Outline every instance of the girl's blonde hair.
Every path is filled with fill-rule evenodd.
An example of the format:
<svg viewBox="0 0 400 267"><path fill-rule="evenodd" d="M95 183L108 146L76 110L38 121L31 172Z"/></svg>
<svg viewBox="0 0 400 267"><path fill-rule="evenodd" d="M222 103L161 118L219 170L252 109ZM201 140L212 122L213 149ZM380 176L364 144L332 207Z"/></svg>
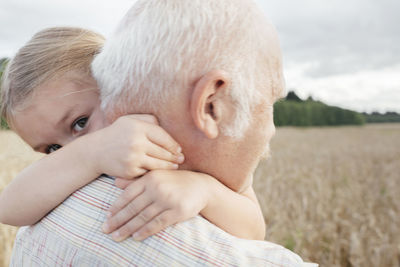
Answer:
<svg viewBox="0 0 400 267"><path fill-rule="evenodd" d="M99 34L92 31L80 28L70 27L53 27L41 31L35 34L30 41L20 49L11 61L7 65L2 79L0 103L0 116L10 122L17 109L23 108L25 104L29 103L29 99L31 98L36 87L52 79L59 77L69 71L79 71L91 77L90 65L95 55L99 53L105 41L104 37Z"/></svg>

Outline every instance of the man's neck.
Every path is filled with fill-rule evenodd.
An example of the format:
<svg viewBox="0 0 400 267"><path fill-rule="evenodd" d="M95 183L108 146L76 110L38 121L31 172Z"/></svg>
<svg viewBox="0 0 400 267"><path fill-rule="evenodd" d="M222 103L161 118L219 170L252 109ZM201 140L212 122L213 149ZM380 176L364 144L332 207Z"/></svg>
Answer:
<svg viewBox="0 0 400 267"><path fill-rule="evenodd" d="M250 187L253 185L253 174L250 174L246 180L246 181L243 185L238 191L238 193L241 193L245 191Z"/></svg>

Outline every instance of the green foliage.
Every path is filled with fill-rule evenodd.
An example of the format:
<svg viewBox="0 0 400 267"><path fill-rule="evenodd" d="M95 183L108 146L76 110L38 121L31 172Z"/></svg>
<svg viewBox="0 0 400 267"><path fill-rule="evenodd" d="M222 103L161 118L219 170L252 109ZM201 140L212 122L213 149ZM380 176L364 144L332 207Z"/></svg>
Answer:
<svg viewBox="0 0 400 267"><path fill-rule="evenodd" d="M1 59L0 60L0 82L2 79L3 73L7 64L9 61L9 59L7 58L3 58ZM8 126L5 120L6 119L0 118L0 129L8 129ZM0 85L0 92L1 90L1 83Z"/></svg>
<svg viewBox="0 0 400 267"><path fill-rule="evenodd" d="M1 118L0 127L0 129L9 129L9 128L6 122L3 118Z"/></svg>
<svg viewBox="0 0 400 267"><path fill-rule="evenodd" d="M294 91L289 91L286 97L286 100L294 101L299 102L303 102L303 100L299 97L296 95Z"/></svg>
<svg viewBox="0 0 400 267"><path fill-rule="evenodd" d="M9 60L8 58L1 58L0 61L0 80L1 78Z"/></svg>
<svg viewBox="0 0 400 267"><path fill-rule="evenodd" d="M289 92L288 96L291 95L290 99L279 101L274 105L274 120L276 126L314 126L347 125L361 125L365 123L365 119L362 114L349 110L343 109L338 107L330 106L318 101L314 101L311 97L304 101L299 98L294 92Z"/></svg>
<svg viewBox="0 0 400 267"><path fill-rule="evenodd" d="M294 251L294 250L296 246L296 241L294 237L293 236L289 236L284 239L284 247L292 251Z"/></svg>
<svg viewBox="0 0 400 267"><path fill-rule="evenodd" d="M399 114L395 112L387 112L383 114L383 113L374 112L370 114L364 113L363 114L365 118L367 123L389 123L400 122L400 114Z"/></svg>
<svg viewBox="0 0 400 267"><path fill-rule="evenodd" d="M5 68L7 63L9 62L9 59L7 58L1 58L0 61L0 66L1 74L2 72Z"/></svg>

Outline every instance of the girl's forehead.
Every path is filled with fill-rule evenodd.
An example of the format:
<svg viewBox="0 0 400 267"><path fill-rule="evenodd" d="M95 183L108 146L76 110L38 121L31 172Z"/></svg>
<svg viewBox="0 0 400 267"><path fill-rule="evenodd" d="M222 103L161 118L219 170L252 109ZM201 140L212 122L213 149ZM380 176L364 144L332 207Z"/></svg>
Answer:
<svg viewBox="0 0 400 267"><path fill-rule="evenodd" d="M74 86L72 82L67 80L62 79L64 80L54 80L46 82L36 87L33 92L33 96L31 100L31 104L33 105L37 102L39 102L43 101L47 99L52 99L58 97L74 90Z"/></svg>
<svg viewBox="0 0 400 267"><path fill-rule="evenodd" d="M39 86L35 89L35 94L32 101L38 101L53 100L61 98L64 99L69 96L73 96L77 95L81 96L84 94L94 94L98 95L98 90L95 84L78 82L76 79L72 79L69 77L66 77L50 81L43 84Z"/></svg>

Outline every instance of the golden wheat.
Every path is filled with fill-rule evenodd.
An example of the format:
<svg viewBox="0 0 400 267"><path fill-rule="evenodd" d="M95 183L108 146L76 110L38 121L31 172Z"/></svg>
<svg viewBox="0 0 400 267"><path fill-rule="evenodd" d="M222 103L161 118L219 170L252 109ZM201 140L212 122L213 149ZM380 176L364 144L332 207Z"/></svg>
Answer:
<svg viewBox="0 0 400 267"><path fill-rule="evenodd" d="M399 266L400 260L400 124L387 124L385 125L370 125L363 127L348 127L309 129L282 128L277 131L277 135L272 144L272 158L266 163L260 165L256 176L255 187L261 203L267 224L267 239L284 245L294 250L305 259L319 263L324 266Z"/></svg>
<svg viewBox="0 0 400 267"><path fill-rule="evenodd" d="M18 137L10 131L0 131L0 192L15 175L26 166L40 157L41 156L35 153ZM17 229L16 227L9 226L0 224L0 266L8 266L11 254L14 239Z"/></svg>
<svg viewBox="0 0 400 267"><path fill-rule="evenodd" d="M323 266L399 266L400 260L400 124L384 124L360 127L312 128L303 129L293 128L279 128L272 142L272 158L266 162L262 162L257 170L255 180L255 188L263 210L267 224L267 240L281 244L297 252L303 259L319 263ZM25 166L39 157L11 132L3 130L0 134L0 190ZM8 264L16 228L0 225L0 265L7 266Z"/></svg>

